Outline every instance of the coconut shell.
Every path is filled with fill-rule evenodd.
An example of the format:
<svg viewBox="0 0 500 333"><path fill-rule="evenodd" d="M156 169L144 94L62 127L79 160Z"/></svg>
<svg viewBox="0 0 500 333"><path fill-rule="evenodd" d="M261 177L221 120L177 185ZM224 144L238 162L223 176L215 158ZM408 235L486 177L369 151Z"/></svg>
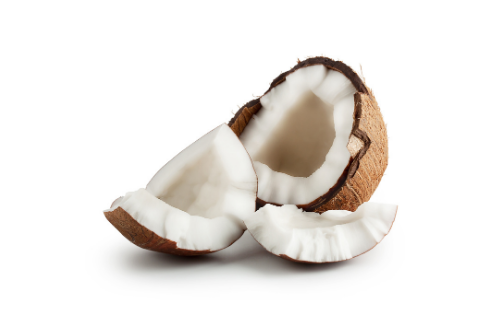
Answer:
<svg viewBox="0 0 500 333"><path fill-rule="evenodd" d="M323 212L329 210L345 210L354 211L363 203L369 200L379 184L388 164L388 142L386 128L379 107L371 90L367 88L363 80L348 66L342 62L323 57L315 57L300 62L290 70L279 75L271 84L265 95L273 88L285 81L287 76L301 68L316 65L322 65L329 69L337 71L345 75L352 83L358 92L354 94L355 101L354 122L347 148L351 154L351 158L343 173L335 184L323 195L309 203L296 206L306 211ZM247 102L235 115L228 124L237 136L241 135L252 118L261 108L260 98ZM267 202L258 197L257 204L259 208L268 203L278 205L277 203Z"/></svg>
<svg viewBox="0 0 500 333"><path fill-rule="evenodd" d="M128 213L123 208L119 207L114 210L106 212L104 214L108 221L127 239L134 244L144 249L158 252L167 253L184 256L193 256L211 253L216 251L208 251L210 250L200 251L183 249L177 247L177 243L168 239L162 238L152 231L140 224Z"/></svg>

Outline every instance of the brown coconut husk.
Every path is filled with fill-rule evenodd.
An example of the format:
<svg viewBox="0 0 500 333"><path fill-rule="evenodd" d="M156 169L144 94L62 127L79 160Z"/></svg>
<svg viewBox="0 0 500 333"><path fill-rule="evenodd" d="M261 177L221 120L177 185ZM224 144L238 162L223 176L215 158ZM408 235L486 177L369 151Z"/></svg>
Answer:
<svg viewBox="0 0 500 333"><path fill-rule="evenodd" d="M279 75L271 84L265 95L272 89L285 81L287 76L301 68L316 65L322 65L329 69L337 71L345 75L352 83L358 92L354 95L355 101L354 122L348 146L351 158L343 173L335 184L323 195L309 203L296 206L306 211L323 212L329 210L345 210L354 211L363 203L369 200L380 182L388 163L388 144L386 128L379 107L371 90L367 88L363 80L348 66L342 62L323 57L315 57L300 62L290 70ZM247 102L235 115L228 124L237 136L241 135L252 118L261 109L260 98ZM258 209L268 203L278 205L277 203L267 202L259 198L257 200Z"/></svg>

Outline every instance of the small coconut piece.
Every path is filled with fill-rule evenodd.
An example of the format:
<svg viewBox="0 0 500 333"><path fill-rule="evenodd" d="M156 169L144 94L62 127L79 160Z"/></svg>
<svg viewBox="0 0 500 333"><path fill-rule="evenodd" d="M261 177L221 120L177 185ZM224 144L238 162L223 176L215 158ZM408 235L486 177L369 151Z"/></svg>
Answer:
<svg viewBox="0 0 500 333"><path fill-rule="evenodd" d="M240 238L246 228L242 220L255 211L256 205L257 180L251 159L238 138L230 128L224 124L205 135L171 160L154 176L145 189L140 189L116 200L104 214L114 227L131 242L144 249L180 255L196 255L210 253L226 248Z"/></svg>
<svg viewBox="0 0 500 333"><path fill-rule="evenodd" d="M264 95L244 105L228 124L240 138L253 160L259 181L258 200L259 207L269 203L276 205L293 204L307 211L323 212L331 209L355 211L359 205L369 200L381 180L388 163L388 152L386 128L376 100L361 78L349 67L342 62L323 57L316 57L300 62L290 70L278 76Z"/></svg>
<svg viewBox="0 0 500 333"><path fill-rule="evenodd" d="M323 263L343 261L356 257L368 251L377 245L389 232L394 222L397 211L397 205L379 204L369 202L362 205L354 212L342 210L328 211L322 214L311 212L305 212L294 205L285 205L280 207L272 205L267 205L245 219L245 223L252 236L268 251L276 255L289 260L308 263Z"/></svg>

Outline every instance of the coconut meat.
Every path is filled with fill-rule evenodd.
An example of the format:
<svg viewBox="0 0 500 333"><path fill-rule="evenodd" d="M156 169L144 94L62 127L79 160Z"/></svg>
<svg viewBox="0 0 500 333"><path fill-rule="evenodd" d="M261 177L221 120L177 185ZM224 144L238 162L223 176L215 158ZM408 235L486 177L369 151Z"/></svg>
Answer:
<svg viewBox="0 0 500 333"><path fill-rule="evenodd" d="M244 220L249 231L256 240L269 251L279 256L283 255L295 260L307 262L335 262L350 259L369 250L379 243L390 230L395 219L397 209L397 205L370 203L363 203L355 212L338 210L328 211L322 214L310 212L305 212L293 205L286 205L279 207L268 204Z"/></svg>
<svg viewBox="0 0 500 333"><path fill-rule="evenodd" d="M163 238L176 242L178 248L199 251L209 250L214 251L227 247L241 236L246 228L242 220L255 211L257 180L251 159L237 137L227 125L221 125L188 147L169 162L154 176L145 189L129 193L115 201L109 211L121 207L139 223Z"/></svg>
<svg viewBox="0 0 500 333"><path fill-rule="evenodd" d="M258 197L264 201L282 204L307 204L325 193L335 184L346 168L351 156L347 148L353 124L354 104L354 96L356 90L351 81L340 72L328 69L321 64L302 68L287 76L286 80L272 89L259 99L262 107L252 118L240 136L241 141L254 161L255 168L259 181Z"/></svg>

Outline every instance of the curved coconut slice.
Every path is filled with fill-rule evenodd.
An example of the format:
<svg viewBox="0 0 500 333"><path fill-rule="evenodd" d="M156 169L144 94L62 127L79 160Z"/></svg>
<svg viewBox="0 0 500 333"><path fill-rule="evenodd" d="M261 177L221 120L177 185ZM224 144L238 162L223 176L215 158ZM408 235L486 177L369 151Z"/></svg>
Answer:
<svg viewBox="0 0 500 333"><path fill-rule="evenodd" d="M333 209L355 210L362 203L368 201L378 185L386 168L388 158L386 129L375 99L358 75L343 63L322 57L317 57L301 62L289 71L278 76L272 83L268 91L260 98L252 101L243 106L229 123L234 132L238 135L253 160L259 181L258 200L259 207L269 203L278 205L294 204L307 211L321 212Z"/></svg>
<svg viewBox="0 0 500 333"><path fill-rule="evenodd" d="M151 250L182 255L195 255L213 252L226 248L238 239L246 229L242 220L255 211L257 186L257 179L250 157L233 131L225 123L207 134L184 150L168 163L154 176L145 189L129 193L115 201L110 209L104 212L107 219L129 240L140 247Z"/></svg>
<svg viewBox="0 0 500 333"><path fill-rule="evenodd" d="M351 259L368 251L377 245L389 232L395 219L397 209L397 205L365 203L354 212L344 211L339 210L326 212L322 214L310 212L305 212L293 205L286 205L279 207L271 205L267 205L245 219L245 223L252 236L268 251L278 256L294 261L313 263L324 263L341 261Z"/></svg>

